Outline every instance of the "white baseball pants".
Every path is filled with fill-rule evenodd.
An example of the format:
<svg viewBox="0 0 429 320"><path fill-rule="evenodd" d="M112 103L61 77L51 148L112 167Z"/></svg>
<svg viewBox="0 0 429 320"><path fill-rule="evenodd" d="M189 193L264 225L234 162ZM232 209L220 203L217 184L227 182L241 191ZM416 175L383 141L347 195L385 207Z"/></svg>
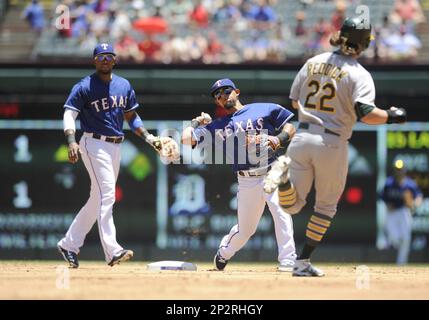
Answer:
<svg viewBox="0 0 429 320"><path fill-rule="evenodd" d="M237 196L238 204L238 224L232 227L228 235L224 236L221 242L219 249L221 256L228 260L238 251L244 246L257 229L257 226L264 211L265 205L267 203L273 218L278 249L278 261L282 264L293 264L296 259L295 244L293 236L293 224L291 216L283 211L279 204L278 195L277 191L271 194L266 194L263 189L263 182L265 175L254 177L243 177L238 175L238 192Z"/></svg>
<svg viewBox="0 0 429 320"><path fill-rule="evenodd" d="M78 253L84 242L86 236L96 221L98 225L99 234L106 261L110 262L115 254L119 253L123 248L117 243L116 236L116 232L112 212L115 201L115 186L119 171L121 154L121 145L96 139L83 135L80 141L81 156L91 180L90 196L86 204L82 207L69 228L64 238L59 241L58 245L67 250Z"/></svg>
<svg viewBox="0 0 429 320"><path fill-rule="evenodd" d="M386 223L385 227L388 240L389 244L396 248L398 250L396 264L406 264L408 260L412 235L412 216L410 211L407 207L403 207L398 209L392 210L388 210L386 217Z"/></svg>

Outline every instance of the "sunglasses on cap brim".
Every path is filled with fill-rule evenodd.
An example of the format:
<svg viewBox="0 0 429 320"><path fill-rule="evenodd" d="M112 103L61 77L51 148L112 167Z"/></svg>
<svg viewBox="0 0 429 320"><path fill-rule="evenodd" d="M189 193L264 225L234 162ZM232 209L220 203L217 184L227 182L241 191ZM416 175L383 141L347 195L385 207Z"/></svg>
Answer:
<svg viewBox="0 0 429 320"><path fill-rule="evenodd" d="M94 60L101 62L105 60L109 62L113 61L115 60L115 56L111 54L101 54L96 56L95 55Z"/></svg>
<svg viewBox="0 0 429 320"><path fill-rule="evenodd" d="M235 90L231 87L225 87L227 88L222 88L214 92L213 96L216 100L217 99L223 94L227 95L231 94L232 90L233 91Z"/></svg>

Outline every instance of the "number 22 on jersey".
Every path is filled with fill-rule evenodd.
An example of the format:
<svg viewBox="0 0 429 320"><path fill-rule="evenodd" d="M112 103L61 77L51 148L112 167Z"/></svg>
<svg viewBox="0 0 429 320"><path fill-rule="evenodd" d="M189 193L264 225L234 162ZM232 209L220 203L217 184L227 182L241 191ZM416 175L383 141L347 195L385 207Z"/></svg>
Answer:
<svg viewBox="0 0 429 320"><path fill-rule="evenodd" d="M320 112L335 113L335 108L331 105L329 105L329 100L332 100L336 94L336 90L333 84L329 82L325 82L322 86L318 80L313 80L308 83L309 91L310 91L307 96L305 101L304 108L312 109L320 111ZM319 91L322 95L320 96ZM318 99L319 96L321 97Z"/></svg>

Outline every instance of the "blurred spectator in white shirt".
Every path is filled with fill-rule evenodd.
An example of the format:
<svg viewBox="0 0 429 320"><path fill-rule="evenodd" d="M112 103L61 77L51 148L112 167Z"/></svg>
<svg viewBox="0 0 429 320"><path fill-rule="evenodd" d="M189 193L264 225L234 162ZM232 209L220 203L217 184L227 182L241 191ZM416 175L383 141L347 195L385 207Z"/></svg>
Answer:
<svg viewBox="0 0 429 320"><path fill-rule="evenodd" d="M185 24L188 22L188 18L189 12L193 10L192 2L188 0L176 0L172 1L168 1L164 8L163 15L170 24Z"/></svg>
<svg viewBox="0 0 429 320"><path fill-rule="evenodd" d="M389 57L396 60L408 59L412 59L416 57L418 53L418 49L420 49L422 45L419 39L413 34L408 32L405 25L401 25L400 29L393 34L386 38L386 44L388 48Z"/></svg>
<svg viewBox="0 0 429 320"><path fill-rule="evenodd" d="M130 31L132 27L131 22L128 16L125 11L121 10L117 10L119 11L115 11L114 18L114 19L110 27L110 37L114 40L118 39L123 33L126 33Z"/></svg>

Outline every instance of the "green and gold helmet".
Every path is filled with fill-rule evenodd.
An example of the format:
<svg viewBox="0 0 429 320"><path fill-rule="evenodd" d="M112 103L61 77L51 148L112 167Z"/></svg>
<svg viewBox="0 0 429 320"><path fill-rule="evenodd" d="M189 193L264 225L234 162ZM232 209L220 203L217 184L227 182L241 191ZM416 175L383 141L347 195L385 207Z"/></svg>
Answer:
<svg viewBox="0 0 429 320"><path fill-rule="evenodd" d="M374 39L371 34L371 26L368 21L367 24L363 19L354 17L356 18L346 18L341 28L340 33L340 37L345 39L344 45L346 50L351 51L348 53L359 53L363 51L369 47L370 41Z"/></svg>

